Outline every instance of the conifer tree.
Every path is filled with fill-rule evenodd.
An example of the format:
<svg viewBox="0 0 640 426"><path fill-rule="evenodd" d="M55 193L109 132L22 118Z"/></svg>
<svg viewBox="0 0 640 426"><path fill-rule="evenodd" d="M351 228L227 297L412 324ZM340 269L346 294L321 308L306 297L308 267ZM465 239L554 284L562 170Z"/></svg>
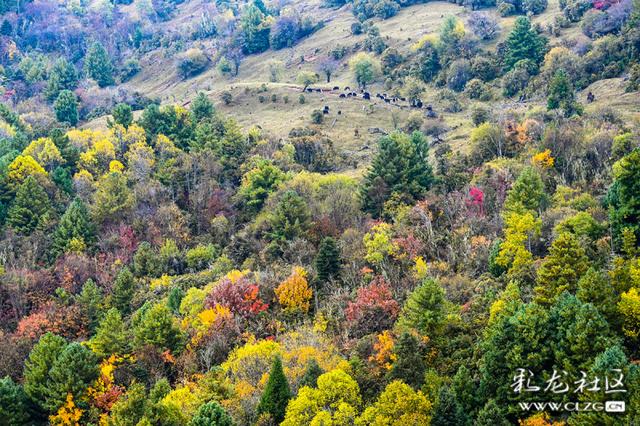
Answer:
<svg viewBox="0 0 640 426"><path fill-rule="evenodd" d="M589 260L584 250L575 236L569 233L562 233L554 241L551 246L549 253L538 270L537 285L535 288L536 300L541 303L551 303L554 299L565 291L575 293L579 279L583 276L589 267Z"/></svg>
<svg viewBox="0 0 640 426"><path fill-rule="evenodd" d="M131 302L133 297L135 284L133 275L128 267L124 266L118 274L113 285L113 292L111 301L111 305L120 311L121 314L128 315L131 311Z"/></svg>
<svg viewBox="0 0 640 426"><path fill-rule="evenodd" d="M520 174L509 191L505 200L504 209L507 212L513 212L522 214L526 210L530 211L534 213L538 213L546 199L544 184L537 170L532 167L526 167Z"/></svg>
<svg viewBox="0 0 640 426"><path fill-rule="evenodd" d="M304 199L293 190L285 192L276 207L271 220L271 224L272 230L271 235L271 239L275 241L290 241L297 237L304 236L309 228L311 219L309 209Z"/></svg>
<svg viewBox="0 0 640 426"><path fill-rule="evenodd" d="M575 92L573 86L566 73L563 69L559 69L555 74L549 85L547 101L547 110L559 109L563 110L565 116L568 117L579 111L579 106L575 100Z"/></svg>
<svg viewBox="0 0 640 426"><path fill-rule="evenodd" d="M622 248L622 238L624 228L628 228L632 231L636 238L636 246L640 240L640 149L636 149L618 161L613 165L614 182L609 191L608 198L608 203L610 207L610 218L612 225L612 233L618 249Z"/></svg>
<svg viewBox="0 0 640 426"><path fill-rule="evenodd" d="M199 122L205 119L211 118L215 110L213 103L203 92L199 92L195 99L193 101L191 105L191 111L196 122Z"/></svg>
<svg viewBox="0 0 640 426"><path fill-rule="evenodd" d="M78 103L76 95L72 92L68 90L61 90L54 103L54 110L58 121L62 123L67 123L71 126L75 126L79 122Z"/></svg>
<svg viewBox="0 0 640 426"><path fill-rule="evenodd" d="M619 298L615 290L607 273L603 271L599 271L591 267L580 279L578 283L578 289L576 295L581 302L593 304L598 310L608 321L612 325L616 324L618 320L616 305Z"/></svg>
<svg viewBox="0 0 640 426"><path fill-rule="evenodd" d="M428 147L425 137L419 132L415 132L410 136L399 132L380 138L378 151L365 177L361 191L361 196L363 203L363 209L376 217L382 214L385 202L394 194L405 202L413 202L420 198L429 188L433 181L433 175L431 167L428 162Z"/></svg>
<svg viewBox="0 0 640 426"><path fill-rule="evenodd" d="M537 67L541 62L544 56L546 47L547 40L543 37L537 34L531 26L531 22L528 18L520 16L516 19L515 24L505 43L506 49L504 57L504 63L507 70L513 69L516 63L522 60L530 60Z"/></svg>
<svg viewBox="0 0 640 426"><path fill-rule="evenodd" d="M317 388L317 381L318 377L322 375L324 372L314 357L308 363L304 374L300 382L300 387L307 386L313 388Z"/></svg>
<svg viewBox="0 0 640 426"><path fill-rule="evenodd" d="M64 348L60 354L55 360L48 374L49 378L47 388L45 406L51 413L55 413L66 400L68 394L72 394L77 398L82 398L86 390L98 377L99 372L97 359L93 353L84 346L77 342L72 342Z"/></svg>
<svg viewBox="0 0 640 426"><path fill-rule="evenodd" d="M91 332L93 332L98 324L98 321L101 314L103 295L101 290L92 279L88 279L83 286L80 294L76 296L76 301L79 305L89 321L88 325Z"/></svg>
<svg viewBox="0 0 640 426"><path fill-rule="evenodd" d="M334 238L330 237L325 237L321 242L317 255L315 259L315 264L317 276L317 280L321 283L325 283L339 275L341 266L340 251Z"/></svg>
<svg viewBox="0 0 640 426"><path fill-rule="evenodd" d="M234 424L233 420L217 402L211 401L200 406L198 410L190 422L188 426L233 426Z"/></svg>
<svg viewBox="0 0 640 426"><path fill-rule="evenodd" d="M455 393L451 390L449 386L446 385L441 388L438 396L438 400L434 408L431 424L433 426L459 426L467 424L468 419L462 407L457 400Z"/></svg>
<svg viewBox="0 0 640 426"><path fill-rule="evenodd" d="M157 304L152 306L142 307L142 311L139 320L135 325L134 332L134 343L136 349L147 345L152 345L161 350L177 351L182 340L182 334L180 329L175 323L175 319L168 307L164 304Z"/></svg>
<svg viewBox="0 0 640 426"><path fill-rule="evenodd" d="M130 126L133 121L133 114L131 106L127 104L123 103L119 103L112 109L111 114L113 117L115 125L116 123L126 128Z"/></svg>
<svg viewBox="0 0 640 426"><path fill-rule="evenodd" d="M439 331L444 319L445 300L444 295L444 291L440 285L433 279L427 279L411 293L404 306L399 321L400 326L416 330L422 334L432 337Z"/></svg>
<svg viewBox="0 0 640 426"><path fill-rule="evenodd" d="M0 380L0 419L2 419L3 425L12 426L21 426L30 424L30 415L28 399L22 387L18 384L14 383L10 377L6 377Z"/></svg>
<svg viewBox="0 0 640 426"><path fill-rule="evenodd" d="M95 242L96 231L95 226L92 222L85 204L77 198L70 203L60 220L58 227L54 233L53 238L53 246L52 250L57 256L67 251L71 242L75 240L89 249Z"/></svg>
<svg viewBox="0 0 640 426"><path fill-rule="evenodd" d="M281 358L277 355L274 359L270 373L269 378L257 409L258 414L269 413L274 421L279 424L284 420L286 408L291 395L289 384L283 370Z"/></svg>
<svg viewBox="0 0 640 426"><path fill-rule="evenodd" d="M78 74L74 66L63 57L60 57L55 63L50 73L45 94L50 101L54 101L62 90L76 90L78 83Z"/></svg>
<svg viewBox="0 0 640 426"><path fill-rule="evenodd" d="M130 336L128 335L126 326L122 319L120 312L115 308L111 308L100 323L96 331L95 335L90 342L90 347L97 356L101 358L106 358L113 354L118 354L120 355L128 353L130 348Z"/></svg>
<svg viewBox="0 0 640 426"><path fill-rule="evenodd" d="M396 358L387 376L390 381L398 379L411 386L415 389L419 389L423 385L426 369L426 363L417 337L410 333L405 331L399 337L395 344L393 352Z"/></svg>
<svg viewBox="0 0 640 426"><path fill-rule="evenodd" d="M25 235L29 235L39 226L46 223L51 206L49 198L47 194L42 187L34 177L28 176L25 180L19 187L14 200L9 209L7 219L8 225L21 234Z"/></svg>
<svg viewBox="0 0 640 426"><path fill-rule="evenodd" d="M106 50L102 44L96 41L90 47L85 58L85 71L88 76L96 81L100 87L105 87L114 84L113 71L113 66Z"/></svg>
<svg viewBox="0 0 640 426"><path fill-rule="evenodd" d="M497 405L494 399L490 399L485 405L479 412L475 422L475 426L510 426L511 424L506 418L504 411Z"/></svg>
<svg viewBox="0 0 640 426"><path fill-rule="evenodd" d="M24 390L29 397L40 409L45 410L46 400L49 388L49 372L67 345L65 339L51 333L47 333L42 336L38 342L32 349L27 360L25 361L24 382Z"/></svg>

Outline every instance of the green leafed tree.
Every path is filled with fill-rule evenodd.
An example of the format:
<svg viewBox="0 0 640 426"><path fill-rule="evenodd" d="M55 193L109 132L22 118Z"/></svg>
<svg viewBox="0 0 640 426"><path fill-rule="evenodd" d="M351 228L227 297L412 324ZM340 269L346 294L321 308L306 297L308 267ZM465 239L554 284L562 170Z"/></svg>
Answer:
<svg viewBox="0 0 640 426"><path fill-rule="evenodd" d="M573 115L581 110L580 105L576 103L574 87L567 74L563 69L559 69L555 74L549 85L547 101L547 110L561 109L566 117Z"/></svg>
<svg viewBox="0 0 640 426"><path fill-rule="evenodd" d="M220 405L216 401L211 401L200 406L198 410L190 422L188 426L232 426L235 424L232 419Z"/></svg>
<svg viewBox="0 0 640 426"><path fill-rule="evenodd" d="M271 418L279 424L284 420L286 410L288 402L291 397L291 393L288 381L284 373L280 357L275 356L270 373L269 378L257 409L258 414L266 413L270 414Z"/></svg>
<svg viewBox="0 0 640 426"><path fill-rule="evenodd" d="M112 109L111 114L113 117L114 123L121 125L126 128L130 126L133 121L133 115L132 108L127 104L123 103L119 103Z"/></svg>
<svg viewBox="0 0 640 426"><path fill-rule="evenodd" d="M121 269L116 278L113 285L113 291L111 299L111 305L118 310L124 315L131 313L131 303L135 290L135 282L134 277L129 268L126 266Z"/></svg>
<svg viewBox="0 0 640 426"><path fill-rule="evenodd" d="M431 279L427 279L411 293L402 310L399 321L400 326L403 327L416 330L422 334L431 337L435 336L443 324L445 313L445 302L444 291L437 281Z"/></svg>
<svg viewBox="0 0 640 426"><path fill-rule="evenodd" d="M62 90L75 90L78 85L78 74L76 68L63 57L62 57L55 61L53 68L50 72L45 93L48 99L52 101L56 99Z"/></svg>
<svg viewBox="0 0 640 426"><path fill-rule="evenodd" d="M410 203L420 199L432 185L434 179L432 169L428 161L428 147L426 139L422 133L416 132L410 135L399 132L395 132L380 139L378 151L365 177L361 191L361 196L364 210L370 213L375 217L379 217L383 212L386 202L393 196L397 197L406 203Z"/></svg>
<svg viewBox="0 0 640 426"><path fill-rule="evenodd" d="M78 101L76 95L72 92L68 90L61 90L54 103L54 110L58 121L62 123L68 123L69 125L74 126L78 123L79 118L78 107Z"/></svg>
<svg viewBox="0 0 640 426"><path fill-rule="evenodd" d="M505 43L504 64L507 70L511 70L520 60L531 60L537 67L542 61L545 54L547 39L537 34L535 30L531 27L531 23L528 18L520 16L516 20L513 29L509 34Z"/></svg>
<svg viewBox="0 0 640 426"><path fill-rule="evenodd" d="M72 246L76 246L80 245L89 248L95 243L96 237L96 230L87 210L86 205L79 199L77 198L70 203L60 220L59 224L53 235L53 244L52 251L57 255L64 253Z"/></svg>
<svg viewBox="0 0 640 426"><path fill-rule="evenodd" d="M112 63L108 53L101 43L96 41L89 48L85 57L85 74L96 81L100 87L107 87L115 83L113 75L114 71Z"/></svg>
<svg viewBox="0 0 640 426"><path fill-rule="evenodd" d="M42 187L34 177L28 176L22 184L18 188L15 198L8 211L7 220L7 224L17 232L24 235L29 235L40 226L46 224L49 218L49 213L51 209L51 204L48 195Z"/></svg>
<svg viewBox="0 0 640 426"><path fill-rule="evenodd" d="M334 238L330 237L326 237L321 241L315 261L315 264L317 276L317 280L321 283L327 283L330 279L339 277L341 266L341 256L339 248Z"/></svg>
<svg viewBox="0 0 640 426"><path fill-rule="evenodd" d="M101 358L106 358L113 354L123 355L129 352L130 348L130 338L127 327L122 319L120 312L115 308L111 308L106 314L97 328L95 336L90 340L90 347L97 356Z"/></svg>
<svg viewBox="0 0 640 426"><path fill-rule="evenodd" d="M0 379L0 418L5 426L21 426L30 424L30 414L28 398L22 387L18 384L14 383L11 378L7 377Z"/></svg>

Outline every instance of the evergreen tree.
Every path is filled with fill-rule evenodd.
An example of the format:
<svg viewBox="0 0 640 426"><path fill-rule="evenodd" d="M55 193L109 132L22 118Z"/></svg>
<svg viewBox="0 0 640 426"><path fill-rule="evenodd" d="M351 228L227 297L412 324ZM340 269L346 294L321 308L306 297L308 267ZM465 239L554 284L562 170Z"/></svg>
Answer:
<svg viewBox="0 0 640 426"><path fill-rule="evenodd" d="M61 90L54 104L54 110L58 121L62 123L67 123L72 126L75 126L78 122L79 118L78 109L78 101L76 95L72 92L68 90Z"/></svg>
<svg viewBox="0 0 640 426"><path fill-rule="evenodd" d="M422 334L433 338L441 328L444 319L445 305L444 289L433 279L427 279L418 287L413 291L405 303L399 321L400 326L417 330Z"/></svg>
<svg viewBox="0 0 640 426"><path fill-rule="evenodd" d="M57 166L51 174L51 178L58 188L65 192L67 195L71 195L74 191L72 178L67 168L59 166Z"/></svg>
<svg viewBox="0 0 640 426"><path fill-rule="evenodd" d="M118 103L120 104L115 105L111 112L115 124L118 124L126 128L130 126L133 121L133 114L131 106L127 104L123 103Z"/></svg>
<svg viewBox="0 0 640 426"><path fill-rule="evenodd" d="M583 276L589 267L589 260L584 250L575 236L569 233L562 233L554 241L551 246L549 253L538 270L537 285L535 289L536 300L542 303L551 303L558 296L565 291L575 293L579 279Z"/></svg>
<svg viewBox="0 0 640 426"><path fill-rule="evenodd" d="M520 174L509 191L505 200L504 206L504 210L508 212L514 212L522 214L526 211L530 211L534 213L538 213L544 204L546 199L544 184L538 171L532 167L526 167Z"/></svg>
<svg viewBox="0 0 640 426"><path fill-rule="evenodd" d="M156 253L149 242L145 241L140 243L133 258L133 270L137 278L138 277L156 277L160 275L160 266L157 254Z"/></svg>
<svg viewBox="0 0 640 426"><path fill-rule="evenodd" d="M456 396L457 400L469 418L470 421L474 414L477 410L477 408L479 397L477 394L477 386L469 370L465 365L461 365L452 379L451 388Z"/></svg>
<svg viewBox="0 0 640 426"><path fill-rule="evenodd" d="M308 363L304 374L300 382L300 387L307 386L313 388L317 388L317 381L318 377L324 373L324 371L313 357Z"/></svg>
<svg viewBox="0 0 640 426"><path fill-rule="evenodd" d="M612 232L618 251L622 246L622 237L624 228L630 229L636 237L636 245L640 239L640 149L636 149L618 161L613 165L614 182L609 191L608 200Z"/></svg>
<svg viewBox="0 0 640 426"><path fill-rule="evenodd" d="M40 339L30 352L28 358L25 362L24 379L24 390L29 397L40 409L45 410L50 383L49 382L49 372L68 344L62 337L49 333L45 333Z"/></svg>
<svg viewBox="0 0 640 426"><path fill-rule="evenodd" d="M81 398L86 390L99 376L98 362L94 354L84 346L76 342L72 342L64 348L58 357L54 361L48 374L49 378L48 382L45 402L45 406L51 413L55 413L59 407L63 405L69 393L73 395L77 398Z"/></svg>
<svg viewBox="0 0 640 426"><path fill-rule="evenodd" d="M579 106L575 100L575 92L573 86L566 73L563 69L558 69L555 74L549 85L547 103L547 110L559 109L563 110L566 117L568 117L579 111Z"/></svg>
<svg viewBox="0 0 640 426"><path fill-rule="evenodd" d="M190 422L188 426L233 426L234 424L233 420L217 402L211 401L200 406L198 410Z"/></svg>
<svg viewBox="0 0 640 426"><path fill-rule="evenodd" d="M21 386L13 382L12 378L6 377L0 380L0 418L3 425L10 426L22 426L30 424L30 415L27 395Z"/></svg>
<svg viewBox="0 0 640 426"><path fill-rule="evenodd" d="M606 272L597 270L592 267L581 277L578 283L578 289L576 295L581 302L586 303L591 303L607 320L611 325L615 325L618 321L618 313L617 304L619 298L612 284L608 274Z"/></svg>
<svg viewBox="0 0 640 426"><path fill-rule="evenodd" d="M91 339L90 344L91 348L96 355L101 358L106 358L113 354L123 355L128 353L130 349L130 336L128 335L127 328L122 319L120 312L115 308L111 308L100 323L96 331L95 336Z"/></svg>
<svg viewBox="0 0 640 426"><path fill-rule="evenodd" d="M434 426L459 426L467 424L468 419L462 407L458 402L454 393L448 386L443 386L440 390L437 403L436 403L433 411L431 425Z"/></svg>
<svg viewBox="0 0 640 426"><path fill-rule="evenodd" d="M134 331L134 343L136 349L147 345L152 345L162 351L167 350L174 352L178 351L183 337L181 332L175 321L175 320L168 307L164 304L158 304L151 306L143 306L139 315L136 313L139 319L135 324Z"/></svg>
<svg viewBox="0 0 640 426"><path fill-rule="evenodd" d="M4 19L1 26L0 27L0 34L4 36L9 36L11 35L13 31L13 27L8 19Z"/></svg>
<svg viewBox="0 0 640 426"><path fill-rule="evenodd" d="M85 71L88 76L96 81L100 87L106 87L114 84L113 70L113 66L106 50L102 44L96 41L90 47L85 58Z"/></svg>
<svg viewBox="0 0 640 426"><path fill-rule="evenodd" d="M19 187L15 198L8 211L7 220L7 224L20 234L29 235L37 228L47 222L51 207L49 197L42 187L34 177L28 176L25 180Z"/></svg>
<svg viewBox="0 0 640 426"><path fill-rule="evenodd" d="M547 39L537 34L531 26L530 19L521 16L516 19L515 24L505 43L505 47L504 64L507 70L511 70L520 60L531 60L537 67L542 61L545 54Z"/></svg>
<svg viewBox="0 0 640 426"><path fill-rule="evenodd" d="M111 305L120 311L121 314L128 315L131 311L131 303L135 289L135 283L133 275L128 267L124 266L119 272L113 285L113 292L111 300Z"/></svg>
<svg viewBox="0 0 640 426"><path fill-rule="evenodd" d="M74 241L88 248L92 247L95 242L96 236L96 231L95 226L92 222L87 209L84 203L76 197L69 205L61 218L58 226L53 235L53 241L52 252L57 255L65 253Z"/></svg>
<svg viewBox="0 0 640 426"><path fill-rule="evenodd" d="M185 294L181 287L175 285L169 292L167 301L167 305L173 313L177 314L179 312L179 308L182 300Z"/></svg>
<svg viewBox="0 0 640 426"><path fill-rule="evenodd" d="M291 395L289 384L283 370L281 358L277 355L274 359L270 373L269 378L257 409L258 414L269 413L274 421L279 424L284 420L286 408Z"/></svg>
<svg viewBox="0 0 640 426"><path fill-rule="evenodd" d="M479 412L475 422L475 426L509 426L512 424L507 419L504 412L496 403L494 399L490 399L485 405Z"/></svg>
<svg viewBox="0 0 640 426"><path fill-rule="evenodd" d="M215 111L214 105L211 101L203 92L199 92L195 99L193 101L191 105L191 111L196 122L199 122L205 119L211 118Z"/></svg>
<svg viewBox="0 0 640 426"><path fill-rule="evenodd" d="M380 138L378 151L365 177L361 191L361 196L363 203L363 209L377 218L381 215L385 206L385 202L394 195L404 202L409 203L416 201L427 191L433 182L433 173L428 161L428 147L425 137L420 132L415 132L410 136L399 132Z"/></svg>
<svg viewBox="0 0 640 426"><path fill-rule="evenodd" d="M315 265L317 274L317 280L321 283L325 283L333 278L337 278L340 272L341 264L341 257L339 248L334 238L330 237L325 237L321 242L315 261Z"/></svg>
<svg viewBox="0 0 640 426"><path fill-rule="evenodd" d="M399 337L393 351L396 358L391 367L387 375L389 381L398 379L411 386L415 389L419 389L423 384L426 371L426 365L422 349L416 336L408 332L403 332Z"/></svg>
<svg viewBox="0 0 640 426"><path fill-rule="evenodd" d="M242 32L243 40L242 47L243 53L248 54L261 53L269 48L270 26L265 14L257 7L253 3L250 6L246 7L240 19L240 28Z"/></svg>
<svg viewBox="0 0 640 426"><path fill-rule="evenodd" d="M83 286L80 294L76 296L76 302L81 308L83 312L88 319L89 320L88 325L91 332L96 328L102 309L102 305L103 295L101 290L92 279L88 279Z"/></svg>
<svg viewBox="0 0 640 426"><path fill-rule="evenodd" d="M62 90L68 90L72 91L76 89L78 85L78 74L75 67L63 57L60 57L55 63L50 73L45 94L50 101L52 101L56 99Z"/></svg>
<svg viewBox="0 0 640 426"><path fill-rule="evenodd" d="M271 218L271 239L276 242L290 241L294 239L305 235L310 225L311 218L308 206L304 199L294 190L290 190L285 192L276 207Z"/></svg>

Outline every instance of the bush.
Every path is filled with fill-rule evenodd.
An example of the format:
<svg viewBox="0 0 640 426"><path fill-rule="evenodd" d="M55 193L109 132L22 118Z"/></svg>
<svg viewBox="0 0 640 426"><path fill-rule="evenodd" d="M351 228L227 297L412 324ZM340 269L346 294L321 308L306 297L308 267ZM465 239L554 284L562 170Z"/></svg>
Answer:
<svg viewBox="0 0 640 426"><path fill-rule="evenodd" d="M351 26L351 33L354 35L359 35L363 33L362 23L358 22L354 22Z"/></svg>
<svg viewBox="0 0 640 426"><path fill-rule="evenodd" d="M204 71L207 67L209 63L209 59L202 50L193 48L195 49L189 49L178 62L178 70L182 77L185 78L191 77Z"/></svg>
<svg viewBox="0 0 640 426"><path fill-rule="evenodd" d="M229 105L231 103L232 99L232 95L229 91L225 91L221 93L221 98L225 105Z"/></svg>
<svg viewBox="0 0 640 426"><path fill-rule="evenodd" d="M500 31L500 27L496 19L485 13L479 12L472 12L467 22L474 34L481 40L491 40L497 37Z"/></svg>
<svg viewBox="0 0 640 426"><path fill-rule="evenodd" d="M511 97L522 92L526 87L531 77L531 75L526 66L521 65L522 61L521 61L510 71L503 76L502 82L503 94L507 97Z"/></svg>
<svg viewBox="0 0 640 426"><path fill-rule="evenodd" d="M314 124L322 124L324 119L322 111L317 109L313 111L311 115L311 119Z"/></svg>
<svg viewBox="0 0 640 426"><path fill-rule="evenodd" d="M484 56L475 56L471 61L471 69L473 76L478 78L486 82L490 81L496 78L498 74L498 69L495 63L495 59L488 58Z"/></svg>
<svg viewBox="0 0 640 426"><path fill-rule="evenodd" d="M123 65L121 72L121 80L123 83L130 80L134 76L139 72L141 68L138 61L134 59L128 59Z"/></svg>
<svg viewBox="0 0 640 426"><path fill-rule="evenodd" d="M477 79L473 79L466 83L465 90L464 90L466 95L471 99L477 99L481 100L486 101L490 100L491 96L490 90L486 86L481 80Z"/></svg>
<svg viewBox="0 0 640 426"><path fill-rule="evenodd" d="M471 78L472 74L471 69L471 65L469 61L465 59L459 59L452 63L447 71L446 79L447 85L449 88L458 92L463 90L466 84Z"/></svg>
<svg viewBox="0 0 640 426"><path fill-rule="evenodd" d="M477 107L472 110L471 114L471 118L474 126L478 127L481 123L489 122L491 117L491 113L488 109L481 107Z"/></svg>
<svg viewBox="0 0 640 426"><path fill-rule="evenodd" d="M299 104L305 104L306 100L305 96L301 94L300 93L298 100L299 100Z"/></svg>
<svg viewBox="0 0 640 426"><path fill-rule="evenodd" d="M506 17L512 15L516 12L516 9L514 5L510 3L503 2L498 5L497 11L501 15L499 16Z"/></svg>

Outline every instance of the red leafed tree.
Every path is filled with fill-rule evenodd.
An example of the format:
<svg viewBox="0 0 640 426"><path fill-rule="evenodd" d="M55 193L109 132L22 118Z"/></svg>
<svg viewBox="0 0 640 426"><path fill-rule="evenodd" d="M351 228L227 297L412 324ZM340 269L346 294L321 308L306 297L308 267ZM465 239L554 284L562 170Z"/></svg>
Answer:
<svg viewBox="0 0 640 426"><path fill-rule="evenodd" d="M80 338L86 338L88 334L86 327L88 320L82 313L80 307L75 305L69 306L60 305L54 302L49 302L40 309L21 319L18 324L14 335L19 338L25 338L34 341L38 340L45 333L50 332L67 338L73 340Z"/></svg>
<svg viewBox="0 0 640 426"><path fill-rule="evenodd" d="M348 324L350 334L354 337L360 337L372 333L378 333L391 327L395 321L399 312L399 306L396 300L394 300L388 283L380 276L376 276L372 282L368 285L359 289L355 301L349 303L345 312Z"/></svg>
<svg viewBox="0 0 640 426"><path fill-rule="evenodd" d="M467 206L474 212L478 215L484 215L484 192L480 188L476 187L471 187L469 190L469 197L467 200Z"/></svg>
<svg viewBox="0 0 640 426"><path fill-rule="evenodd" d="M234 281L226 277L221 280L206 298L205 303L208 308L212 308L216 305L226 306L235 315L244 318L248 318L268 309L268 304L266 304L259 298L259 288L248 276L244 276Z"/></svg>

